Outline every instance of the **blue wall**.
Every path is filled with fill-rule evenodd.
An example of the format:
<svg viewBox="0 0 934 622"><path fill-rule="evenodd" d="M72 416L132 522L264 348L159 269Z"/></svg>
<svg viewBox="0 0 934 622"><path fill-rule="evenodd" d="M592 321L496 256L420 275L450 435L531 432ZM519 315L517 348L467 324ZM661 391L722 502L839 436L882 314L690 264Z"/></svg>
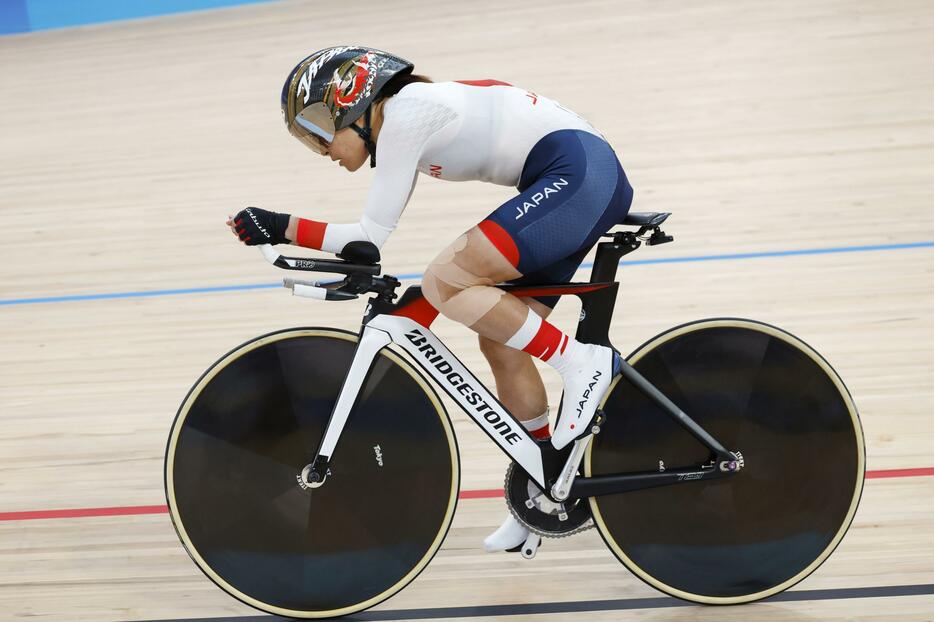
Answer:
<svg viewBox="0 0 934 622"><path fill-rule="evenodd" d="M0 35L66 27L198 10L271 1L266 0L63 0L0 0Z"/></svg>

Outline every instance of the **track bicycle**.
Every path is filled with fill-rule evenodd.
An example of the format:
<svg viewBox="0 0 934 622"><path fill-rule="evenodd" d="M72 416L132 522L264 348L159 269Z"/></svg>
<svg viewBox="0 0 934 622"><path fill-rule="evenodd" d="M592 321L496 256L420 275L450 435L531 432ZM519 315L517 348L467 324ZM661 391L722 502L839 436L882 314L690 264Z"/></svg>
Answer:
<svg viewBox="0 0 934 622"><path fill-rule="evenodd" d="M359 333L324 327L286 329L258 337L225 354L197 380L180 406L167 443L164 485L171 518L184 548L204 574L233 597L268 613L307 618L340 616L367 609L409 585L438 551L454 516L459 490L459 454L450 419L428 376L512 459L504 483L508 509L532 532L521 551L531 558L542 537L566 536L593 525L619 561L646 583L674 597L707 604L741 604L774 595L808 576L830 555L850 526L861 495L865 465L863 436L855 405L839 376L814 349L785 331L757 321L729 318L694 321L665 331L640 346L624 362L583 436L561 451L532 437L429 328L437 314L414 285L397 297L398 279L382 273L375 245L354 242L333 259L283 257L269 245L261 251L278 268L344 275L339 282L323 284L285 278L295 295L337 302L371 294ZM622 224L636 229L612 232L598 245L590 282L536 286L502 285L515 296L577 295L582 305L576 336L580 341L611 345L608 333L618 287L614 279L621 258L639 247L673 240L660 228L669 213L630 213Z"/></svg>

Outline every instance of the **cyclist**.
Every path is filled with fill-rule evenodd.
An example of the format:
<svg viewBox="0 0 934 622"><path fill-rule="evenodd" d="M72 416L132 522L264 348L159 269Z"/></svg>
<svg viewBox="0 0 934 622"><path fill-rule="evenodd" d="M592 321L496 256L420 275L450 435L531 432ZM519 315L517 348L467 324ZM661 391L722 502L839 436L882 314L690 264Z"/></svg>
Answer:
<svg viewBox="0 0 934 622"><path fill-rule="evenodd" d="M395 227L414 188L419 173L450 181L478 180L517 188L518 193L446 247L425 269L422 286L425 299L442 314L478 332L481 351L491 366L499 399L537 439L550 437L546 391L531 356L536 356L557 370L564 382L564 398L551 442L559 450L587 433L596 408L617 370L618 354L604 346L580 343L546 321L558 297L517 298L494 286L501 283L567 283L599 236L626 217L633 191L611 146L586 120L537 93L494 80L435 82L414 73L414 64L384 51L354 45L325 48L304 59L289 73L281 92L281 107L288 130L306 146L353 172L367 161L377 169L361 219L353 224L326 223L251 207L228 219L227 224L246 245L288 243L338 254L348 242L366 240L380 248ZM511 516L483 542L488 551L515 549L530 533Z"/></svg>

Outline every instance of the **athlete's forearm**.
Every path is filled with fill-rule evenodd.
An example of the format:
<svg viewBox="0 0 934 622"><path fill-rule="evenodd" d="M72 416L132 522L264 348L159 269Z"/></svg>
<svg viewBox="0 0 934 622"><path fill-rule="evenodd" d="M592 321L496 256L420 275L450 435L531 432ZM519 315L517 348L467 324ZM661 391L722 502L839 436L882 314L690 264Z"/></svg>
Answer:
<svg viewBox="0 0 934 622"><path fill-rule="evenodd" d="M368 241L381 248L394 228L381 225L364 215L359 223L343 224L326 223L292 216L285 234L295 245L333 253L340 253L346 244L353 241Z"/></svg>

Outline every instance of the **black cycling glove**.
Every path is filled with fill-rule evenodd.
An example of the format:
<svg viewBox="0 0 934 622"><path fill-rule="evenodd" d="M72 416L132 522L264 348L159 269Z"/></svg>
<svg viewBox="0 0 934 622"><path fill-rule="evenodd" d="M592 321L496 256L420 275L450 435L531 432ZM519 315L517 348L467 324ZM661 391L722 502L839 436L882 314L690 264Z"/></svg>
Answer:
<svg viewBox="0 0 934 622"><path fill-rule="evenodd" d="M253 207L248 207L237 214L234 218L234 223L239 239L246 244L251 246L263 244L280 244L289 242L285 235L290 219L290 214L282 214Z"/></svg>

